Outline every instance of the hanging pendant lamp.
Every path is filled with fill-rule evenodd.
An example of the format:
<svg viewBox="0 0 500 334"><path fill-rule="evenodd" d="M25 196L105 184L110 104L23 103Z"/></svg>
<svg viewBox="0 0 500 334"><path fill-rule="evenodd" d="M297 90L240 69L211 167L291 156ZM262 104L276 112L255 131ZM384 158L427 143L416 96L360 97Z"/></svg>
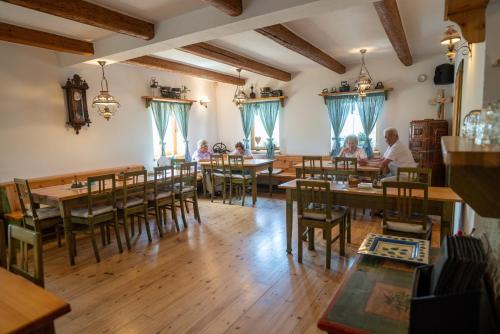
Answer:
<svg viewBox="0 0 500 334"><path fill-rule="evenodd" d="M366 96L366 91L370 88L373 81L371 76L365 64L364 58L367 51L366 49L361 49L360 52L362 57L362 61L358 79L356 83L358 90L358 94L361 98L362 97Z"/></svg>
<svg viewBox="0 0 500 334"><path fill-rule="evenodd" d="M246 94L243 89L243 87L238 85L236 88L235 93L233 99L233 103L237 104L235 105L239 107L240 107L248 98ZM241 79L241 73L242 69L240 68L237 69L238 74L238 78Z"/></svg>
<svg viewBox="0 0 500 334"><path fill-rule="evenodd" d="M94 97L92 104L92 108L97 108L98 113L108 121L115 113L120 106L119 102L110 94L109 95L108 84L104 71L104 67L106 63L105 61L98 61L99 65L100 65L102 70L101 89L100 94Z"/></svg>

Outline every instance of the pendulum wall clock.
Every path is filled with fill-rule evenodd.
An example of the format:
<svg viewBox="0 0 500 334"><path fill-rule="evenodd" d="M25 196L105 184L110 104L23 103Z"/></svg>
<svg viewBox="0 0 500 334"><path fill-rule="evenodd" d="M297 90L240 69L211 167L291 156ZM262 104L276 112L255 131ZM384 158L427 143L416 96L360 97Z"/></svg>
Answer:
<svg viewBox="0 0 500 334"><path fill-rule="evenodd" d="M89 126L91 122L89 118L87 106L86 91L89 88L85 80L82 80L79 75L75 74L72 79L68 79L65 86L61 87L66 91L66 98L68 113L68 120L67 124L73 127L78 135L80 128L85 125Z"/></svg>

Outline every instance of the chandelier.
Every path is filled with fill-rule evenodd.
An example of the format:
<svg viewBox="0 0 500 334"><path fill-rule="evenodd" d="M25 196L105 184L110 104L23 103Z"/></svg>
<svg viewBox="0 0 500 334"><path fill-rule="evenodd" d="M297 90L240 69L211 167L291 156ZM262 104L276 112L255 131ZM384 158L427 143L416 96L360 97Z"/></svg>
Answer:
<svg viewBox="0 0 500 334"><path fill-rule="evenodd" d="M236 88L235 93L233 99L233 103L235 103L235 105L239 107L247 100L247 96L244 91L242 87L238 85ZM241 73L242 69L240 68L237 69L238 75L238 79L241 79Z"/></svg>
<svg viewBox="0 0 500 334"><path fill-rule="evenodd" d="M101 89L100 94L93 98L92 107L97 109L100 115L109 121L112 115L116 112L120 105L118 101L111 95L109 94L108 87L108 83L104 71L104 67L106 63L105 61L98 61L99 65L100 65L102 70Z"/></svg>
<svg viewBox="0 0 500 334"><path fill-rule="evenodd" d="M371 86L372 81L373 81L369 72L365 64L364 58L367 51L366 49L361 49L360 51L362 58L361 66L357 82L356 80L356 85L358 89L358 94L361 98L362 97L366 96L366 92Z"/></svg>
<svg viewBox="0 0 500 334"><path fill-rule="evenodd" d="M465 42L458 44L461 40L461 36L455 28L454 30L454 26L450 25L444 33L440 44L447 46L447 56L450 62L454 62L453 61L458 51L461 50L462 55L471 54L471 48L469 43Z"/></svg>

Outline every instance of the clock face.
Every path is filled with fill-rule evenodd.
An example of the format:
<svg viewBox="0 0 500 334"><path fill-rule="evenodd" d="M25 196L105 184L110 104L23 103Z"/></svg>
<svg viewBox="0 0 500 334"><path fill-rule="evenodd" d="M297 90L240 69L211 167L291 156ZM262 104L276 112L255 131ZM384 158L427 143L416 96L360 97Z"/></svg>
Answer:
<svg viewBox="0 0 500 334"><path fill-rule="evenodd" d="M73 99L76 101L80 101L82 97L82 96L81 92L77 91L74 91L73 94Z"/></svg>

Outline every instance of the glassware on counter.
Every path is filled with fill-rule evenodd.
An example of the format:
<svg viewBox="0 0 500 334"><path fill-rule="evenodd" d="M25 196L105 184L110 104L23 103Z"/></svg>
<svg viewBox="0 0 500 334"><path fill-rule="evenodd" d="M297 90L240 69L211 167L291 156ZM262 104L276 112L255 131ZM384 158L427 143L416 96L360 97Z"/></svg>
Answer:
<svg viewBox="0 0 500 334"><path fill-rule="evenodd" d="M489 108L482 109L480 114L478 117L478 122L476 126L476 135L474 141L475 145L489 145L495 142L497 138L494 138L495 115L491 107L487 107Z"/></svg>

